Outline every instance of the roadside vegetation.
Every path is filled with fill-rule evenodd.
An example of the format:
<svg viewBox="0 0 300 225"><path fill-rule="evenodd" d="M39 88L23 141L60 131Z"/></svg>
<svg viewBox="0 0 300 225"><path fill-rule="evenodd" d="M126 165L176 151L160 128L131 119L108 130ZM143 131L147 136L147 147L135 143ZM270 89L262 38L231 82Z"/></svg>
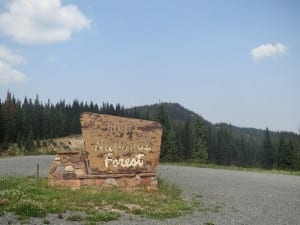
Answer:
<svg viewBox="0 0 300 225"><path fill-rule="evenodd" d="M47 180L43 179L37 184L35 178L22 178L0 177L0 216L7 212L14 212L18 217L20 221L28 220L31 217L38 217L45 218L48 213L57 214L57 218L73 221L85 221L90 224L102 221L108 221L117 219L122 213L126 213L140 215L147 217L159 219L177 217L190 212L194 206L193 204L183 200L180 189L173 185L170 185L160 180L158 190L149 192L144 190L136 191L131 193L116 189L96 189L94 188L69 191L71 189L47 187ZM70 210L71 214L67 218L63 218L63 213Z"/></svg>

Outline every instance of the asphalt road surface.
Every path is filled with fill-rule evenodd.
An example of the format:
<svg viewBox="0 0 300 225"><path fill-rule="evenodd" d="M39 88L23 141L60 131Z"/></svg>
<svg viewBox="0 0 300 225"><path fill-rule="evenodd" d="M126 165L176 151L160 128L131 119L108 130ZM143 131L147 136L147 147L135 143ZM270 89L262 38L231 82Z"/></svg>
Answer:
<svg viewBox="0 0 300 225"><path fill-rule="evenodd" d="M217 169L207 169L187 167L167 166L159 166L159 175L161 178L177 185L183 190L184 197L190 200L201 202L202 206L192 213L179 218L163 220L153 220L138 216L125 215L121 216L119 220L106 223L111 225L134 224L196 224L204 225L208 224L221 225L300 225L300 176L294 176L264 173L225 170ZM36 171L36 164L39 163L41 176L48 176L49 168L54 156L25 156L27 157L0 158L0 176L33 176ZM68 221L61 221L52 221L51 224L82 224ZM42 220L32 220L32 224L42 224ZM4 219L0 217L0 224L5 224Z"/></svg>

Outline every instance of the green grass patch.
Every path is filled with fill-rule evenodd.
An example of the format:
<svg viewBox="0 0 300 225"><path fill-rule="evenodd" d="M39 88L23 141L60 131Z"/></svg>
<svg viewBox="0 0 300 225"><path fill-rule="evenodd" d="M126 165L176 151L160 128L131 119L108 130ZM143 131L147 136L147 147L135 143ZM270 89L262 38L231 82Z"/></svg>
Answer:
<svg viewBox="0 0 300 225"><path fill-rule="evenodd" d="M50 221L46 219L44 221L43 219L43 224L50 224Z"/></svg>
<svg viewBox="0 0 300 225"><path fill-rule="evenodd" d="M69 221L82 221L83 219L81 215L77 214L72 214L68 216L67 219Z"/></svg>
<svg viewBox="0 0 300 225"><path fill-rule="evenodd" d="M214 223L210 222L205 222L204 225L216 225Z"/></svg>
<svg viewBox="0 0 300 225"><path fill-rule="evenodd" d="M67 211L76 212L83 212L85 216L78 216L82 214L72 214L66 219L74 221L86 221L90 224L101 221L108 221L117 219L122 212L133 214L137 214L149 217L161 219L179 216L189 212L194 208L193 204L182 199L181 192L176 186L168 184L159 180L159 187L157 191L148 192L144 190L140 190L132 193L125 192L115 188L111 189L102 189L88 188L72 191L66 188L59 188L47 187L47 179L41 179L38 185L34 178L22 178L0 177L0 215L6 212L14 212L23 219L31 217L39 217L44 218L48 212L60 215Z"/></svg>
<svg viewBox="0 0 300 225"><path fill-rule="evenodd" d="M278 170L276 169L268 170L260 168L254 168L233 166L233 165L228 166L222 165L202 163L186 162L179 162L171 163L165 162L160 164L164 165L183 166L195 167L202 168L222 169L231 170L243 171L256 172L270 173L274 174L293 175L300 176L300 171L296 170Z"/></svg>

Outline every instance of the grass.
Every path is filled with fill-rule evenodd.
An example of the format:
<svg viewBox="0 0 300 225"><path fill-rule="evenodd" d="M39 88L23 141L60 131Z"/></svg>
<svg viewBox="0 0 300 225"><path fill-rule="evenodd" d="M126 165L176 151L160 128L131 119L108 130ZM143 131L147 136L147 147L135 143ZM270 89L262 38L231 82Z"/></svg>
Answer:
<svg viewBox="0 0 300 225"><path fill-rule="evenodd" d="M72 214L66 218L68 219L66 220L71 221L82 221L83 219L81 215L77 214Z"/></svg>
<svg viewBox="0 0 300 225"><path fill-rule="evenodd" d="M214 223L210 222L205 222L204 225L214 225Z"/></svg>
<svg viewBox="0 0 300 225"><path fill-rule="evenodd" d="M47 187L47 179L41 179L39 185L34 178L22 178L0 177L0 215L6 212L14 212L23 220L33 217L39 217L44 218L49 213L60 215L67 211L71 211L71 215L66 219L73 221L85 221L89 224L94 224L101 221L108 221L117 219L121 213L137 214L148 217L160 219L175 217L182 215L189 212L194 208L193 204L183 200L181 195L181 191L174 185L170 185L160 180L158 190L150 192L142 190L130 193L116 189L83 189L71 191L70 189L62 188L54 188ZM84 214L73 214L76 212L81 212Z"/></svg>
<svg viewBox="0 0 300 225"><path fill-rule="evenodd" d="M50 224L50 221L46 219L44 221L43 219L43 224Z"/></svg>
<svg viewBox="0 0 300 225"><path fill-rule="evenodd" d="M220 165L203 163L183 162L169 163L165 162L160 164L165 165L184 166L186 166L202 168L222 169L231 170L244 171L255 172L259 172L276 174L293 175L300 176L300 171L286 170L280 170L274 169L270 170L259 168L250 168L246 167L230 166Z"/></svg>

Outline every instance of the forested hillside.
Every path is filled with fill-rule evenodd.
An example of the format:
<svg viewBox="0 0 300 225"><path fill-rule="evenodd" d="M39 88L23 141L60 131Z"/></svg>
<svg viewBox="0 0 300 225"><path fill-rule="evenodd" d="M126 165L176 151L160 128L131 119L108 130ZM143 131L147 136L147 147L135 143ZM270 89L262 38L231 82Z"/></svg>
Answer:
<svg viewBox="0 0 300 225"><path fill-rule="evenodd" d="M76 99L70 104L63 101L53 104L49 99L47 103L42 103L37 96L34 100L25 98L23 101L16 99L9 91L5 100L0 102L0 153L6 151L12 143L16 143L21 151L25 153L32 153L40 144L40 140L66 136L73 134L80 134L80 128L79 117L82 112L92 112L155 120L160 122L163 127L163 137L161 151L161 161L182 161L207 162L225 165L233 165L251 167L261 167L269 169L273 168L284 169L300 169L300 136L294 133L286 132L275 132L250 128L241 128L223 123L213 124L205 120L200 116L176 103L162 103L125 109L123 106L104 103L100 106L92 102L80 102Z"/></svg>
<svg viewBox="0 0 300 225"><path fill-rule="evenodd" d="M159 120L163 125L167 119L160 120L157 115L168 114L162 117L169 117L169 121L164 129L172 135L167 135L163 138L163 142L169 141L169 146L166 148L169 154L165 159L164 150L162 145L162 160L173 161L179 160L194 161L207 161L213 163L224 165L234 165L248 167L261 167L269 169L273 168L284 169L300 169L300 136L291 132L272 132L267 129L263 130L251 128L242 128L224 123L213 124L207 121L200 116L176 103L164 103L144 106L127 109L124 111L137 115L142 118L146 118L154 120ZM175 141L174 149L170 148Z"/></svg>

